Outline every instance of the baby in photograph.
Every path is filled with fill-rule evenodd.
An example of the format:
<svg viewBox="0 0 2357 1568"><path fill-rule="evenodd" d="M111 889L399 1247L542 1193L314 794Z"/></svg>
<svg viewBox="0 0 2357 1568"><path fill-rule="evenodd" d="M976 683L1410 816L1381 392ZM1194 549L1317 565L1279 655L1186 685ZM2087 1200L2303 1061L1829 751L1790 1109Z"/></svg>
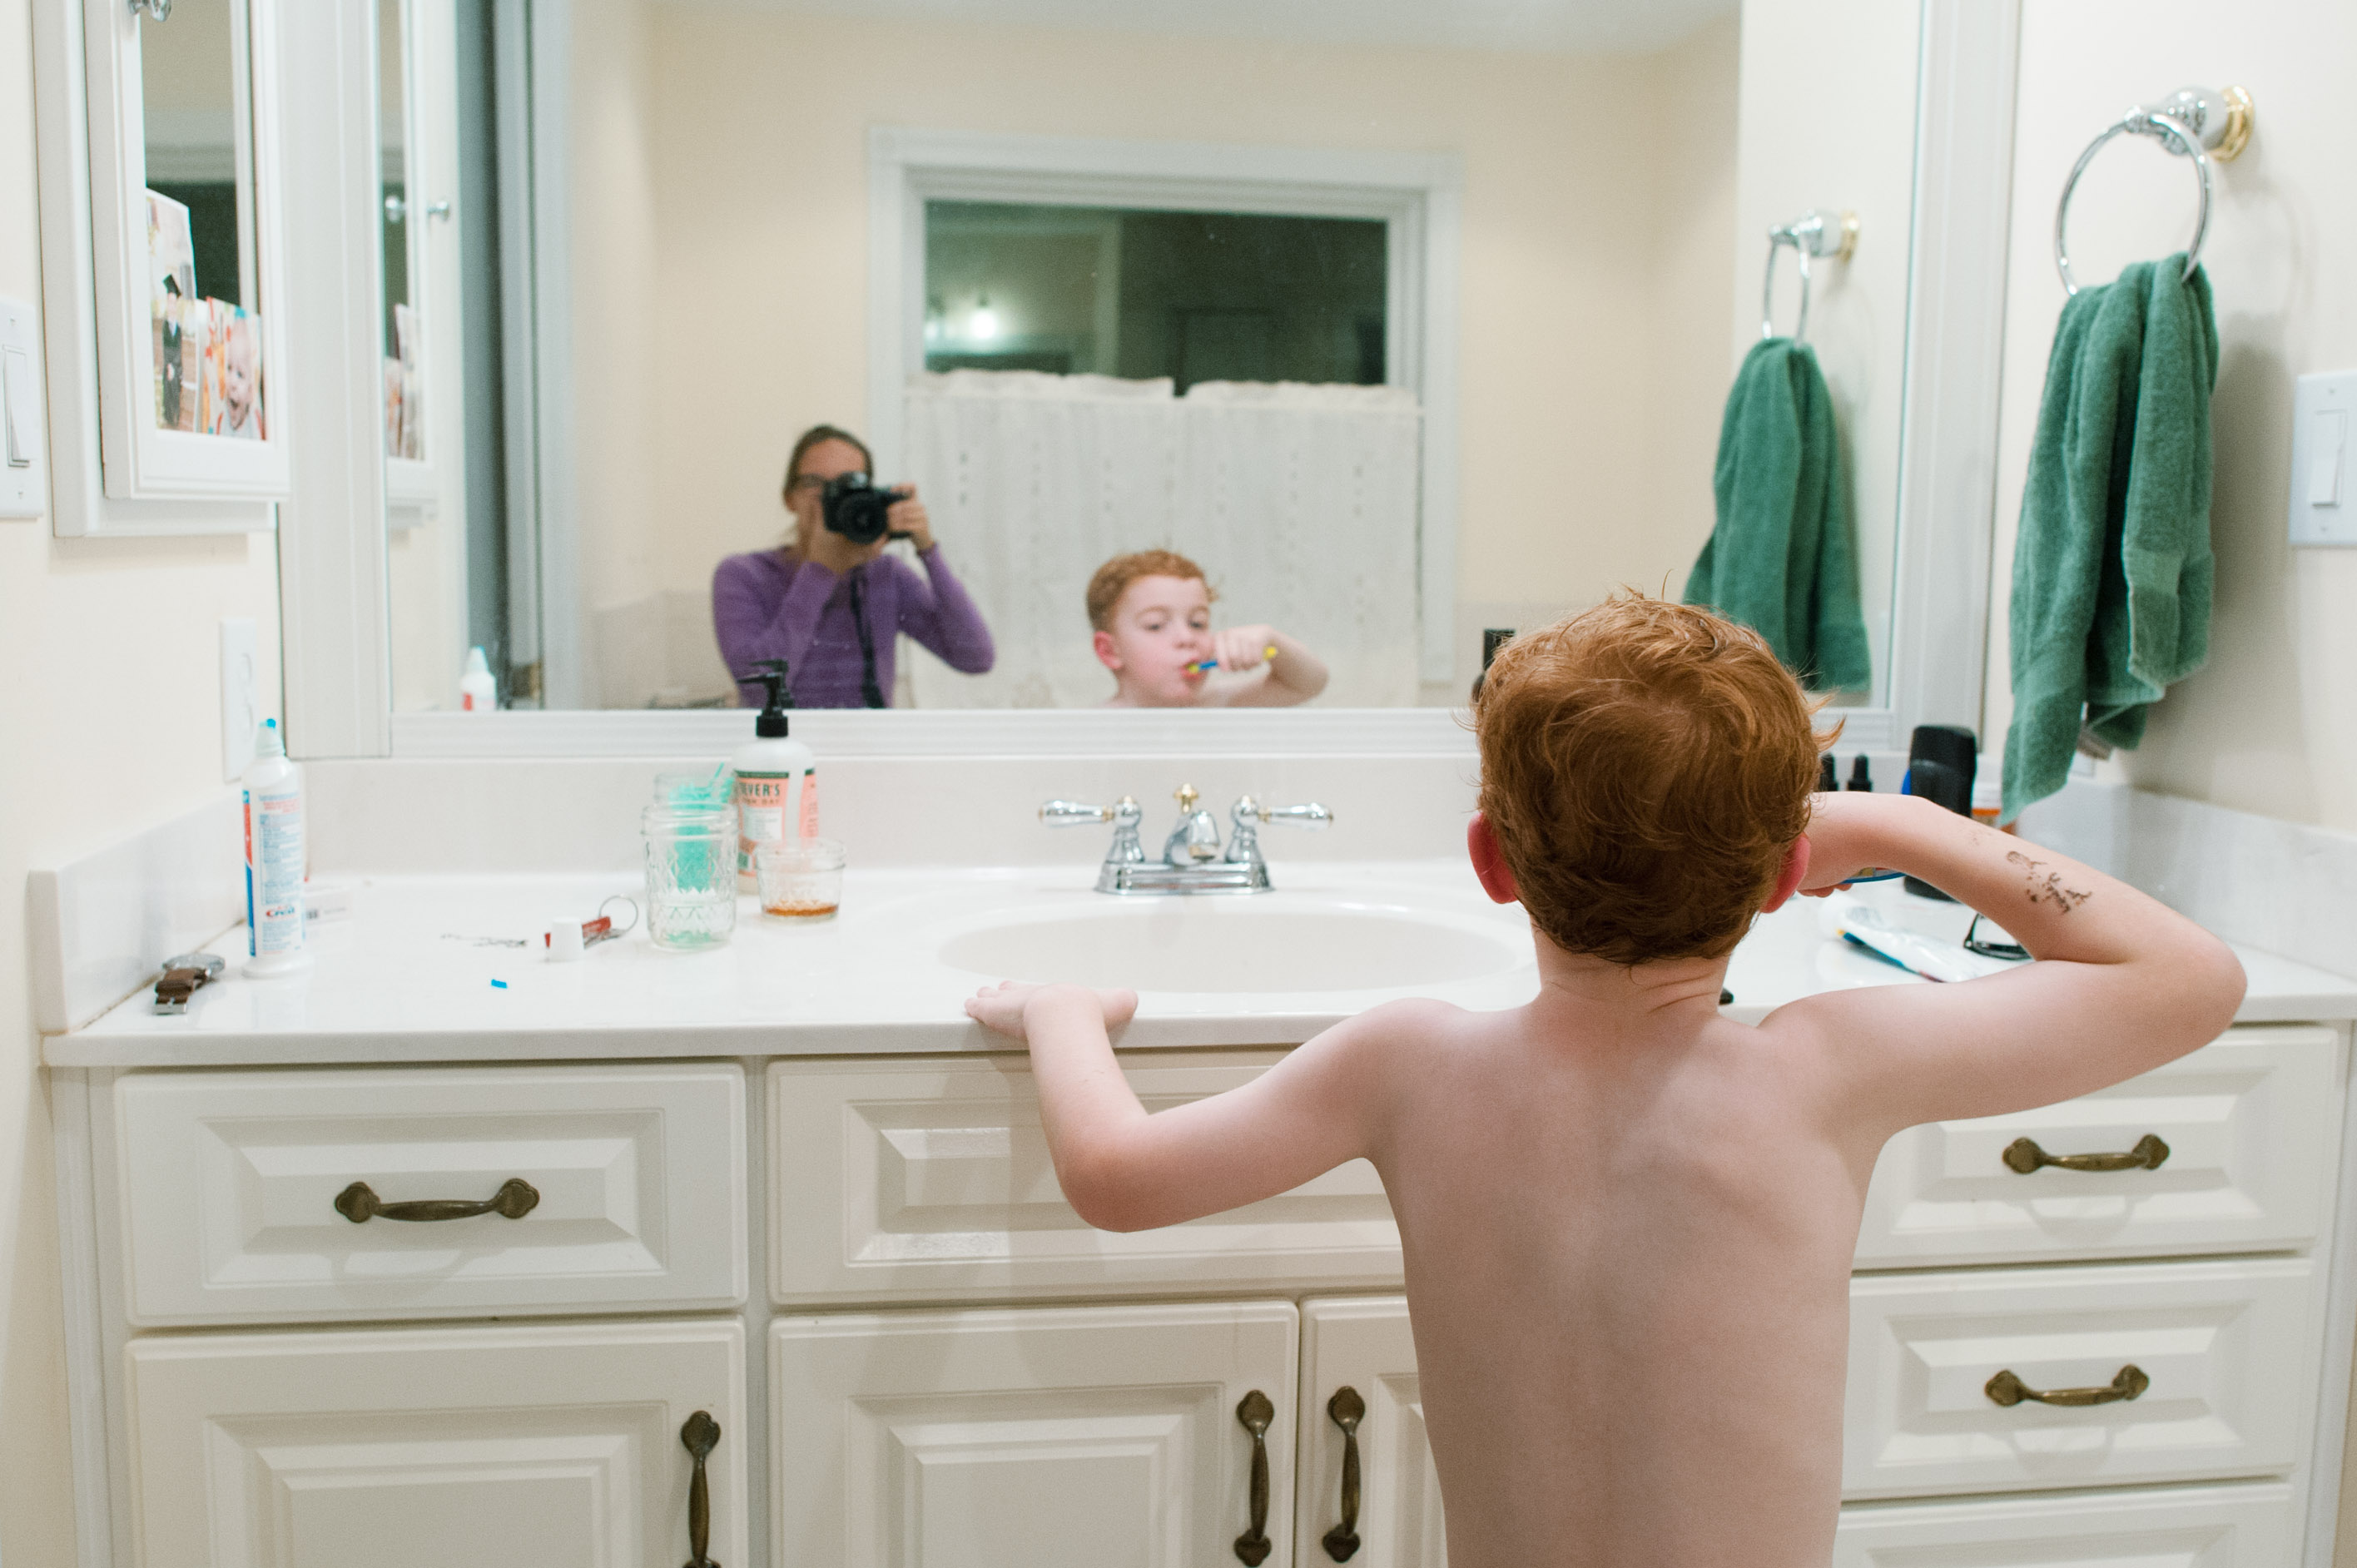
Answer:
<svg viewBox="0 0 2357 1568"><path fill-rule="evenodd" d="M1118 1231L1166 1226L1276 1196L1358 1156L1377 1166L1398 1223L1429 1444L1443 1492L1451 1568L1824 1568L1838 1521L1850 1273L1868 1179L1884 1143L1912 1124L2017 1112L2083 1095L2156 1068L2213 1039L2234 1016L2244 976L2224 944L2149 897L2083 865L1910 796L1813 793L1822 746L1812 703L1758 635L1699 609L1630 596L1506 645L1476 700L1480 790L1467 838L1474 874L1493 900L1521 903L1533 926L1540 987L1525 1006L1480 1014L1432 1000L1392 1001L1319 1034L1245 1087L1148 1115L1120 1073L1107 1036L1136 1010L1135 993L1026 983L985 989L966 1010L990 1028L1028 1040L1053 1160L1066 1197L1089 1223ZM1874 866L1905 870L1997 918L2036 959L1984 980L1836 989L1789 1003L1754 1027L1719 1012L1728 958L1754 919L1798 893L1824 895Z"/></svg>
<svg viewBox="0 0 2357 1568"><path fill-rule="evenodd" d="M1329 682L1328 667L1297 640L1264 623L1211 630L1212 592L1201 568L1183 555L1159 549L1115 556L1096 569L1085 592L1096 657L1115 678L1116 689L1106 707L1291 706L1317 696Z"/></svg>

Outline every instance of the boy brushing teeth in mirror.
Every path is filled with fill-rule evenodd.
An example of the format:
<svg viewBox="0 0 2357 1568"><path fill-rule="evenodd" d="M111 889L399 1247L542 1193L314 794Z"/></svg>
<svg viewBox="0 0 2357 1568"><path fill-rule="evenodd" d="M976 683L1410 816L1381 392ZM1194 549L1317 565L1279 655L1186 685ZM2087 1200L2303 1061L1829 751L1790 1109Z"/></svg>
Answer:
<svg viewBox="0 0 2357 1568"><path fill-rule="evenodd" d="M1199 565L1176 553L1156 550L1110 559L1094 573L1085 595L1096 656L1116 679L1116 692L1104 705L1146 707L1297 704L1318 695L1329 679L1326 665L1297 640L1265 624L1211 630L1211 605L1214 596Z"/></svg>
<svg viewBox="0 0 2357 1568"><path fill-rule="evenodd" d="M1429 1446L1442 1488L1450 1568L1826 1568L1839 1516L1850 1280L1867 1181L1886 1141L1915 1123L2011 1113L2083 1095L2158 1067L2216 1037L2234 1017L2244 977L2226 946L2142 893L2065 857L1909 796L1813 792L1821 747L1811 703L1758 635L1694 607L1626 597L1505 646L1476 700L1481 790L1468 838L1473 871L1492 899L1520 902L1533 927L1539 987L1524 1006L1477 1013L1431 999L1394 1000L1324 1031L1246 1086L1148 1114L1123 1078L1107 1036L1136 1010L1135 993L1028 984L987 988L966 1006L985 1026L1028 1041L1060 1187L1083 1220L1118 1231L1168 1225L1278 1196L1355 1157L1373 1162L1398 1224ZM1907 870L2001 921L2039 961L1969 983L1836 988L1792 1002L1754 1027L1719 1012L1728 958L1755 917L1799 893L1825 894L1876 865ZM2194 1372L2155 1375L2156 1399L2197 1398Z"/></svg>

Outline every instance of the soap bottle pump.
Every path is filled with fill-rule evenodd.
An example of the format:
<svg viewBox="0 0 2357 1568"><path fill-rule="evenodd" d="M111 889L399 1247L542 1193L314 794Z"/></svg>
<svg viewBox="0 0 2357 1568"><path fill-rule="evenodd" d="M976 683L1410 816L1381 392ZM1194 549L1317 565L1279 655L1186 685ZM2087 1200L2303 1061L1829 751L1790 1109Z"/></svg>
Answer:
<svg viewBox="0 0 2357 1568"><path fill-rule="evenodd" d="M763 685L766 699L756 721L756 739L737 748L732 758L738 820L737 881L740 892L757 889L755 854L759 843L789 837L807 839L817 835L818 817L814 752L805 744L790 738L787 693L788 664L783 659L757 661L742 679Z"/></svg>

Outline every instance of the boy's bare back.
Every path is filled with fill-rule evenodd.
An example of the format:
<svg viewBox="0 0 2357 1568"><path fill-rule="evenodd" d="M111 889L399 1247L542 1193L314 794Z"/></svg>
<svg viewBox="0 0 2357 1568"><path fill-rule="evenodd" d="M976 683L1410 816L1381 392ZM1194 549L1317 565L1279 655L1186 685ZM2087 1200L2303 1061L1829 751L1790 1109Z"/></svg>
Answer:
<svg viewBox="0 0 2357 1568"><path fill-rule="evenodd" d="M1126 1019L1135 998L1069 987L1002 986L968 1003L974 1017L1029 1042L1059 1180L1084 1219L1117 1230L1171 1224L1284 1192L1353 1157L1375 1163L1400 1225L1426 1421L1445 1501L1451 1568L1824 1568L1837 1519L1851 1262L1867 1180L1883 1143L1906 1126L2050 1104L2131 1077L2201 1046L2227 1026L2243 992L2241 969L2222 944L2142 894L2072 861L1913 799L1807 793L1804 741L1792 834L1768 846L1756 892L1737 895L1728 938L1706 955L1630 959L1624 950L1688 918L1676 897L1711 897L1710 854L1738 864L1760 846L1698 850L1695 886L1614 921L1515 875L1562 871L1483 814L1468 835L1475 870L1493 897L1531 908L1542 988L1526 1007L1480 1015L1430 1002L1394 1002L1329 1029L1243 1089L1148 1116L1124 1082L1105 1032ZM1831 992L1786 1005L1755 1029L1717 1014L1727 951L1751 912L1886 865L1912 873L1997 918L2040 961L1983 981ZM1485 809L1514 769L1484 729ZM1618 949L1605 957L1554 939L1550 927ZM1717 622L1711 646L1749 635Z"/></svg>

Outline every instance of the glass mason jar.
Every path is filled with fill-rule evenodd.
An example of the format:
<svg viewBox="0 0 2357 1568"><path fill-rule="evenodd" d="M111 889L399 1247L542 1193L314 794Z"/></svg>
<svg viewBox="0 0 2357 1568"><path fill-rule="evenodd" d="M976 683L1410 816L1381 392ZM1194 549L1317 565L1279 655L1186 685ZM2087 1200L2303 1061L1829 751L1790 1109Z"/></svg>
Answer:
<svg viewBox="0 0 2357 1568"><path fill-rule="evenodd" d="M650 940L661 948L694 950L727 942L737 918L736 848L737 819L731 805L682 801L650 805L641 816L646 854L647 923Z"/></svg>

